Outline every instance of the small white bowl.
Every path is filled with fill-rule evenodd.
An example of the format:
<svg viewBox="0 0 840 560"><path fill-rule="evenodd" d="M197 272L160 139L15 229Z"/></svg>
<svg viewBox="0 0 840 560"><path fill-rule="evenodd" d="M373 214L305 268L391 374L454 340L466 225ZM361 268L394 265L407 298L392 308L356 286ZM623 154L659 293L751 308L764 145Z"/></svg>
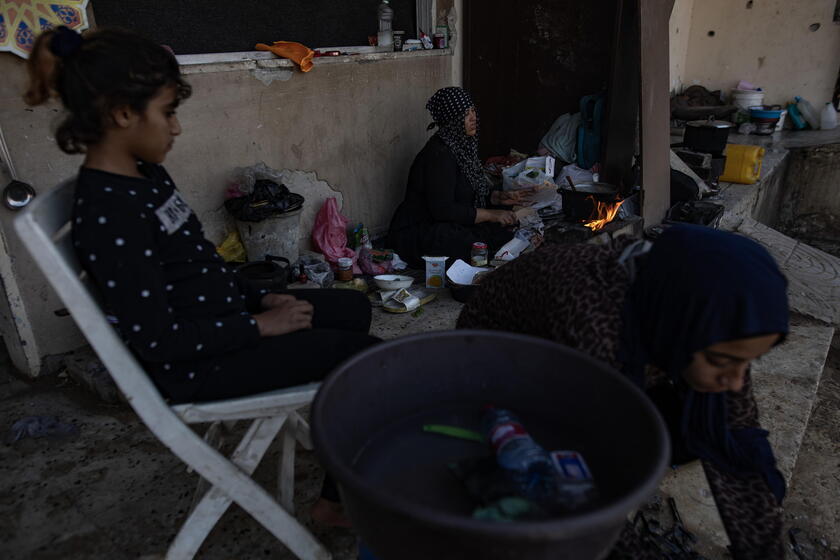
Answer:
<svg viewBox="0 0 840 560"><path fill-rule="evenodd" d="M410 287L414 281L413 277L401 275L378 275L373 278L377 286L382 290L388 290L386 291L396 290Z"/></svg>

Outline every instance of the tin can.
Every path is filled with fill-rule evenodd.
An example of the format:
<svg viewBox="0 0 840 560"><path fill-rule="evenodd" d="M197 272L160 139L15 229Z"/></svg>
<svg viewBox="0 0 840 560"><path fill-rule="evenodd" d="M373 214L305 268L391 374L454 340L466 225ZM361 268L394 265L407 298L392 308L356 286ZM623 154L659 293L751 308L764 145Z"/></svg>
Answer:
<svg viewBox="0 0 840 560"><path fill-rule="evenodd" d="M482 267L488 265L488 245L483 242L476 242L472 244L471 253L471 266Z"/></svg>
<svg viewBox="0 0 840 560"><path fill-rule="evenodd" d="M441 33L435 33L433 37L433 44L435 49L445 49L447 45L447 41L445 35Z"/></svg>
<svg viewBox="0 0 840 560"><path fill-rule="evenodd" d="M393 43L394 51L402 51L405 33L405 31L393 31Z"/></svg>

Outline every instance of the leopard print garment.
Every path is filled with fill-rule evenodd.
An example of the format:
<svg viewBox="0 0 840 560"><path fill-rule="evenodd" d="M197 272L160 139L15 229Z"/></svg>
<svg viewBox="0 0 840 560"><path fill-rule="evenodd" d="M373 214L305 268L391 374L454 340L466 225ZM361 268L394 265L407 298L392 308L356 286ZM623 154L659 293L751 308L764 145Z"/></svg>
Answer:
<svg viewBox="0 0 840 560"><path fill-rule="evenodd" d="M536 251L522 255L516 260L501 267L484 278L476 295L464 306L457 323L457 328L475 328L510 331L546 338L583 351L617 368L616 355L621 327L621 311L630 281L627 271L617 261L624 247L634 240L626 240L613 246L579 245L547 245Z"/></svg>
<svg viewBox="0 0 840 560"><path fill-rule="evenodd" d="M756 560L784 558L784 546L781 538L783 521L782 509L761 475L736 476L718 469L711 463L703 461L703 467L721 517L725 522L725 528L732 544L731 551L734 558ZM758 409L753 395L751 375L748 370L742 391L727 394L727 423L734 428L759 427Z"/></svg>
<svg viewBox="0 0 840 560"><path fill-rule="evenodd" d="M618 262L621 251L634 240L626 239L609 246L579 245L547 245L534 252L522 256L485 277L478 292L464 307L457 323L458 328L475 328L510 331L550 339L584 352L619 369L617 354L622 324L621 310L631 281L627 272ZM734 557L739 560L757 558L774 560L783 558L781 509L761 476L737 477L704 462L703 466L732 546ZM758 417L749 374L742 392L727 394L728 421L732 427L758 427ZM655 558L650 550L645 550L644 541L628 526L609 558ZM663 381L663 376L654 368L648 368L647 385Z"/></svg>

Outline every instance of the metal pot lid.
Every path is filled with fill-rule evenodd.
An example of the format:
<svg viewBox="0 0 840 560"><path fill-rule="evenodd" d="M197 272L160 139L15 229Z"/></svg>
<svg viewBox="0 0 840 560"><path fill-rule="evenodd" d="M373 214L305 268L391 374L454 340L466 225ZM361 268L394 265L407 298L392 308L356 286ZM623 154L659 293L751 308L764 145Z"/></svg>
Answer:
<svg viewBox="0 0 840 560"><path fill-rule="evenodd" d="M708 128L714 128L718 129L731 128L735 126L732 122L711 119L709 120L700 120L690 121L686 123L686 126Z"/></svg>
<svg viewBox="0 0 840 560"><path fill-rule="evenodd" d="M590 194L615 194L618 190L616 186L606 183L600 182L596 183L590 182L581 182L579 183L575 183L575 189L579 192ZM565 191L572 192L571 188L567 185L564 185L563 190Z"/></svg>

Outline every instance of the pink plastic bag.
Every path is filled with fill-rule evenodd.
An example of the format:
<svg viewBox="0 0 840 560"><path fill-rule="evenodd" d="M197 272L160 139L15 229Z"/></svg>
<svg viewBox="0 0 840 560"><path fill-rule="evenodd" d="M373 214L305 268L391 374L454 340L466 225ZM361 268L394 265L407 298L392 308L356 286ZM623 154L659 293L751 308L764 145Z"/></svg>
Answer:
<svg viewBox="0 0 840 560"><path fill-rule="evenodd" d="M352 258L355 265L356 253L347 246L347 236L346 231L348 219L343 216L338 209L336 198L332 197L326 200L316 216L312 234L312 240L317 250L324 255L328 262L335 264L340 257L347 257Z"/></svg>

